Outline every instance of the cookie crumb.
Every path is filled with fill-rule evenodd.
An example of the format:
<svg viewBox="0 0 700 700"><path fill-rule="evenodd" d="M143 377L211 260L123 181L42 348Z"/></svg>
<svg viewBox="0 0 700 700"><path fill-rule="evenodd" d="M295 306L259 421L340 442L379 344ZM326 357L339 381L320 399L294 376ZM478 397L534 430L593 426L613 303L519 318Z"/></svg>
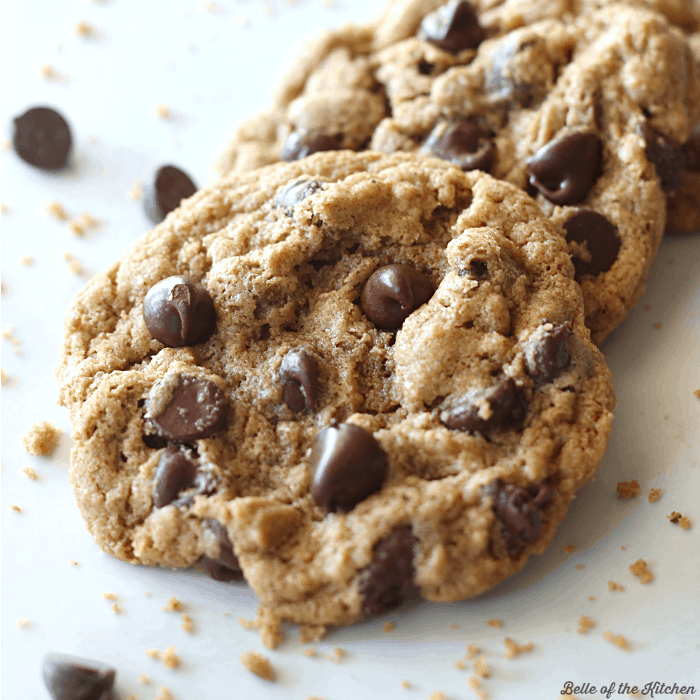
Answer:
<svg viewBox="0 0 700 700"><path fill-rule="evenodd" d="M446 700L447 697L444 691L434 691L429 694L428 699L429 700Z"/></svg>
<svg viewBox="0 0 700 700"><path fill-rule="evenodd" d="M578 570L580 570L579 571L584 569L585 568L584 565L580 564L579 564L574 567Z"/></svg>
<svg viewBox="0 0 700 700"><path fill-rule="evenodd" d="M181 617L182 624L181 625L181 629L188 633L191 633L193 629L193 623L192 618L185 614L182 614Z"/></svg>
<svg viewBox="0 0 700 700"><path fill-rule="evenodd" d="M135 180L129 192L129 196L132 200L137 201L141 199L143 191L143 186L141 180Z"/></svg>
<svg viewBox="0 0 700 700"><path fill-rule="evenodd" d="M640 578L641 583L644 584L648 583L654 580L653 574L648 570L646 562L642 559L638 559L635 563L629 566L629 569L632 574Z"/></svg>
<svg viewBox="0 0 700 700"><path fill-rule="evenodd" d="M503 620L499 619L492 618L488 619L487 624L491 627L497 628L501 628L503 625Z"/></svg>
<svg viewBox="0 0 700 700"><path fill-rule="evenodd" d="M180 657L176 653L176 647L172 645L165 649L162 653L160 657L163 665L167 668L174 669L180 666L181 661Z"/></svg>
<svg viewBox="0 0 700 700"><path fill-rule="evenodd" d="M459 659L454 662L455 669L460 670L464 670L466 669L466 665L462 659Z"/></svg>
<svg viewBox="0 0 700 700"><path fill-rule="evenodd" d="M452 623L451 625L451 629L454 630L455 630L459 629L459 625L455 623Z"/></svg>
<svg viewBox="0 0 700 700"><path fill-rule="evenodd" d="M111 601L117 600L117 597L115 593L111 592L106 592L108 593L102 593L102 597L108 600L113 600Z"/></svg>
<svg viewBox="0 0 700 700"><path fill-rule="evenodd" d="M244 667L261 678L270 681L275 681L275 676L274 671L268 659L252 650L248 652L240 654L240 660Z"/></svg>
<svg viewBox="0 0 700 700"><path fill-rule="evenodd" d="M82 21L77 22L74 28L76 35L82 38L93 39L99 38L100 33L98 29L94 25L84 20L80 20Z"/></svg>
<svg viewBox="0 0 700 700"><path fill-rule="evenodd" d="M404 679L405 680L402 680L400 684L402 688L409 689L412 687L410 682Z"/></svg>
<svg viewBox="0 0 700 700"><path fill-rule="evenodd" d="M211 13L220 13L221 9L216 3L210 0L206 0L208 1L204 3L204 10Z"/></svg>
<svg viewBox="0 0 700 700"><path fill-rule="evenodd" d="M173 115L171 109L167 104L163 103L159 103L155 109L155 113L157 117L162 120L171 120Z"/></svg>
<svg viewBox="0 0 700 700"><path fill-rule="evenodd" d="M64 252L62 257L66 262L70 271L77 276L84 277L89 277L90 275L89 271L87 270L79 259L68 252Z"/></svg>
<svg viewBox="0 0 700 700"><path fill-rule="evenodd" d="M120 607L118 603L114 602L110 609L116 614L120 614L122 612L122 608Z"/></svg>
<svg viewBox="0 0 700 700"><path fill-rule="evenodd" d="M618 482L617 487L618 499L626 499L633 498L641 494L641 488L637 480L632 479L628 482Z"/></svg>
<svg viewBox="0 0 700 700"><path fill-rule="evenodd" d="M391 633L395 628L395 623L391 621L386 621L388 622L385 622L382 629L384 633Z"/></svg>
<svg viewBox="0 0 700 700"><path fill-rule="evenodd" d="M339 647L335 647L333 656L328 657L332 662L337 664L340 663L341 659L347 655L347 652L343 649Z"/></svg>
<svg viewBox="0 0 700 700"><path fill-rule="evenodd" d="M150 678L147 674L143 673L137 679L139 683L144 684L148 684L152 683Z"/></svg>
<svg viewBox="0 0 700 700"><path fill-rule="evenodd" d="M75 560L71 559L69 562L72 566L78 566L79 564L79 562Z"/></svg>
<svg viewBox="0 0 700 700"><path fill-rule="evenodd" d="M28 476L30 479L34 480L38 480L39 477L36 471L31 467L24 467L22 470L24 474Z"/></svg>
<svg viewBox="0 0 700 700"><path fill-rule="evenodd" d="M158 688L158 693L154 700L175 700L174 697L168 687L163 686Z"/></svg>
<svg viewBox="0 0 700 700"><path fill-rule="evenodd" d="M505 651L506 658L512 659L524 653L532 651L534 649L534 645L531 641L524 645L520 645L510 638L506 637L504 640L504 644L506 648L506 653Z"/></svg>
<svg viewBox="0 0 700 700"><path fill-rule="evenodd" d="M667 517L671 523L680 525L682 529L686 530L690 529L691 524L689 518L676 511L674 511L669 515Z"/></svg>
<svg viewBox="0 0 700 700"><path fill-rule="evenodd" d="M312 658L317 656L317 652L315 648L310 647L302 650L302 655Z"/></svg>
<svg viewBox="0 0 700 700"><path fill-rule="evenodd" d="M27 628L31 627L31 623L29 619L26 617L22 617L18 619L16 623L19 627L23 628Z"/></svg>
<svg viewBox="0 0 700 700"><path fill-rule="evenodd" d="M166 606L161 607L161 610L166 611L180 611L184 608L181 602L177 597L171 597L168 601Z"/></svg>
<svg viewBox="0 0 700 700"><path fill-rule="evenodd" d="M60 202L56 200L49 203L45 208L46 213L52 218L61 221L67 221L70 217L68 213Z"/></svg>
<svg viewBox="0 0 700 700"><path fill-rule="evenodd" d="M596 623L595 623L591 617L583 615L579 618L578 625L579 623L578 634L584 634L594 627Z"/></svg>
<svg viewBox="0 0 700 700"><path fill-rule="evenodd" d="M10 383L11 382L11 378L10 376L4 368L0 368L0 382L2 385L6 385Z"/></svg>
<svg viewBox="0 0 700 700"><path fill-rule="evenodd" d="M481 653L481 649L477 645L469 644L467 650L466 660L470 660L476 656Z"/></svg>
<svg viewBox="0 0 700 700"><path fill-rule="evenodd" d="M700 389L697 389L694 393L695 396L699 399L700 399Z"/></svg>
<svg viewBox="0 0 700 700"><path fill-rule="evenodd" d="M160 653L158 649L157 648L154 648L150 649L145 649L144 652L146 655L154 659L159 659L160 657Z"/></svg>
<svg viewBox="0 0 700 700"><path fill-rule="evenodd" d="M476 657L474 664L474 670L476 675L482 678L486 678L490 677L491 673L490 668L485 660L483 655Z"/></svg>
<svg viewBox="0 0 700 700"><path fill-rule="evenodd" d="M466 682L475 694L480 700L485 700L488 696L486 692L482 689L482 685L480 680L475 676L471 676Z"/></svg>
<svg viewBox="0 0 700 700"><path fill-rule="evenodd" d="M680 518L679 523L681 529L688 530L691 526L689 518L685 516L684 516Z"/></svg>
<svg viewBox="0 0 700 700"><path fill-rule="evenodd" d="M132 694L128 696L127 696L126 700L139 700L140 698L140 696L136 694Z"/></svg>
<svg viewBox="0 0 700 700"><path fill-rule="evenodd" d="M8 151L12 149L12 144L11 140L7 139L3 139L1 143L0 144L0 150L4 151Z"/></svg>
<svg viewBox="0 0 700 700"><path fill-rule="evenodd" d="M622 551L626 551L626 546L622 545L621 544L620 548Z"/></svg>
<svg viewBox="0 0 700 700"><path fill-rule="evenodd" d="M613 644L621 648L626 650L630 650L631 648L628 642L621 634L615 635L612 632L608 631L604 633L603 638Z"/></svg>
<svg viewBox="0 0 700 700"><path fill-rule="evenodd" d="M575 546L573 545L568 545L563 547L562 546L562 551L564 551L566 553L571 553L575 550Z"/></svg>
<svg viewBox="0 0 700 700"><path fill-rule="evenodd" d="M651 488L649 493L648 500L651 503L659 501L662 493L661 489L655 488Z"/></svg>
<svg viewBox="0 0 700 700"><path fill-rule="evenodd" d="M40 68L40 73L43 78L48 81L56 82L61 84L65 84L69 82L69 77L49 64L43 64Z"/></svg>
<svg viewBox="0 0 700 700"><path fill-rule="evenodd" d="M657 330L659 330L663 327L662 326L661 322L656 322L652 324L652 327Z"/></svg>
<svg viewBox="0 0 700 700"><path fill-rule="evenodd" d="M40 421L33 424L27 433L23 436L22 441L26 450L30 455L37 456L46 456L52 454L57 447L61 430L52 423L48 421Z"/></svg>
<svg viewBox="0 0 700 700"><path fill-rule="evenodd" d="M0 213L4 215L8 214L10 213L10 209L6 204L2 203L1 205L0 203Z"/></svg>
<svg viewBox="0 0 700 700"><path fill-rule="evenodd" d="M590 596L589 595L588 600L592 602L596 600L596 597L594 596Z"/></svg>
<svg viewBox="0 0 700 700"><path fill-rule="evenodd" d="M647 304L642 307L643 309L643 311L647 312L651 310L651 306Z"/></svg>
<svg viewBox="0 0 700 700"><path fill-rule="evenodd" d="M10 508L11 509L16 512L21 513L22 511L22 510L18 505L12 504L8 504Z"/></svg>
<svg viewBox="0 0 700 700"><path fill-rule="evenodd" d="M618 591L622 592L625 590L624 586L620 585L613 581L608 581L608 589L611 591Z"/></svg>
<svg viewBox="0 0 700 700"><path fill-rule="evenodd" d="M256 619L251 621L239 618L239 624L246 629L250 630L255 629L259 630L260 638L264 646L268 649L273 649L280 645L284 639L284 635L281 631L281 618L270 609L259 607L256 614ZM326 628L322 626L302 626L305 627L323 627L324 635ZM302 628L300 628L300 641L305 642L302 638ZM306 638L306 641L311 641L311 638Z"/></svg>
<svg viewBox="0 0 700 700"><path fill-rule="evenodd" d="M36 263L33 257L29 255L25 255L20 259L20 263L21 265L27 267L32 266Z"/></svg>
<svg viewBox="0 0 700 700"><path fill-rule="evenodd" d="M327 627L323 625L301 625L299 629L299 641L303 644L311 642L319 642L324 638L327 632Z"/></svg>

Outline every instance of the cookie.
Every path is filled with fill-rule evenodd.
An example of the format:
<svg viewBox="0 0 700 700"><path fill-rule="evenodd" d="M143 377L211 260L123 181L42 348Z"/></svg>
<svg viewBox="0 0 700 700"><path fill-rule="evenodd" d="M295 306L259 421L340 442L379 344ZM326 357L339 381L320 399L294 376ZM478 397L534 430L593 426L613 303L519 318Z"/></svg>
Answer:
<svg viewBox="0 0 700 700"><path fill-rule="evenodd" d="M415 152L445 158L466 170L478 168L529 191L568 240L584 295L587 323L598 345L618 325L645 290L645 279L664 230L667 193L679 191L683 149L700 117L700 82L685 33L642 5L653 4L690 30L696 19L687 3L531 2L475 3L433 0L396 0L375 23L324 31L304 45L277 87L272 108L242 124L218 165L218 174L238 172L300 155L299 144L306 142L306 153L329 147L319 139L332 139L336 148ZM606 218L607 238L571 239L566 230L571 218L590 210ZM610 265L600 265L598 244Z"/></svg>
<svg viewBox="0 0 700 700"><path fill-rule="evenodd" d="M579 488L595 475L609 435L614 398L610 375L585 326L581 294L565 244L531 198L517 188L477 171L466 173L446 161L405 154L352 153L329 152L237 176L200 191L132 246L123 259L90 281L69 313L59 369L60 402L70 410L73 440L70 480L86 525L101 548L127 562L174 567L198 566L219 581L245 579L268 611L293 622L342 625L394 607L413 588L429 600L455 600L479 594L520 569L532 554L543 552Z"/></svg>

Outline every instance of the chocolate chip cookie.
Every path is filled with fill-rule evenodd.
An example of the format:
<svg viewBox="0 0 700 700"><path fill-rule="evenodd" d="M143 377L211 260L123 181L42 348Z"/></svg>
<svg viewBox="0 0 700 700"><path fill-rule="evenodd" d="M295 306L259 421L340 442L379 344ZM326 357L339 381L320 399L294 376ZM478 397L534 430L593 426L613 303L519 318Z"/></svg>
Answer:
<svg viewBox="0 0 700 700"><path fill-rule="evenodd" d="M567 241L584 295L587 322L595 343L601 343L643 294L646 275L665 228L666 196L679 190L693 127L700 119L700 78L685 33L647 5L662 11L689 32L697 26L697 14L688 3L632 1L614 4L601 0L477 2L430 0L395 0L375 23L324 31L303 47L276 89L273 108L242 124L219 163L218 173L239 172L280 160L293 160L317 151L342 149L414 152L440 157L466 170L481 169L531 192Z"/></svg>
<svg viewBox="0 0 700 700"><path fill-rule="evenodd" d="M614 398L610 375L584 324L582 299L565 243L529 196L514 186L477 171L466 173L447 161L404 153L389 155L345 152L320 154L234 177L199 192L133 245L123 259L90 281L68 316L58 377L61 403L70 409L73 431L70 480L87 527L102 549L128 562L175 567L198 566L218 580L246 579L265 607L288 621L344 625L398 605L411 588L430 600L448 601L476 595L519 570L533 553L542 553L578 489L596 473L610 431Z"/></svg>

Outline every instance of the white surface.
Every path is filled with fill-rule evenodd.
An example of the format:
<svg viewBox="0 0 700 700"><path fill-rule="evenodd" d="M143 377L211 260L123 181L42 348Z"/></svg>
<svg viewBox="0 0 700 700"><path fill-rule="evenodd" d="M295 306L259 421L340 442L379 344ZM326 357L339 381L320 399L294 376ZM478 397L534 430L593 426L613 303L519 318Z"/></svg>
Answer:
<svg viewBox="0 0 700 700"><path fill-rule="evenodd" d="M71 172L52 175L33 170L9 151L2 152L2 201L11 211L2 216L2 275L11 292L2 299L2 330L12 325L22 345L20 357L2 340L2 366L15 379L2 390L2 694L3 700L38 700L48 697L40 677L40 660L47 651L60 651L108 661L117 666L119 695L151 700L161 685L168 686L177 700L237 698L423 698L440 689L452 700L476 697L465 683L471 672L453 667L471 642L483 647L493 675L483 683L491 698L554 699L565 682L645 684L650 681L694 685L700 697L700 402L693 394L700 384L700 235L665 241L650 276L648 293L604 349L615 378L619 404L612 438L597 480L586 487L546 555L533 559L522 573L476 601L437 605L418 601L385 618L338 630L317 646L321 658L303 657L295 628L288 629L289 641L273 653L264 650L255 632L242 630L236 619L255 616L255 598L245 586L220 584L195 573L132 567L99 552L83 526L67 480L69 442L67 413L55 405L57 389L53 375L64 315L83 282L69 271L61 255L70 251L94 272L112 262L148 225L140 202L131 201L127 191L165 162L183 166L200 185L206 182L213 157L233 123L266 102L268 80L288 45L311 27L365 17L370 0L345 0L329 10L317 0L296 3L217 0L221 13L205 12L203 2L126 1L92 4L85 0L5 2L2 9L2 137L11 138L11 118L36 105L55 105L72 124L77 165ZM20 438L35 420L54 420L65 432L59 452L50 458L33 458L23 450ZM45 205L57 198L73 216L87 210L105 223L90 239L78 239L44 212ZM243 669L237 655L252 648L269 655L280 677L268 685ZM175 645L183 666L171 671L145 655L143 649ZM180 629L179 614L160 610L173 594L182 600L196 627L192 635ZM503 637L536 644L533 652L510 661L504 657ZM643 498L617 501L615 483L634 478L642 484ZM627 569L640 556L648 562L656 581L643 586ZM47 61L71 78L66 86L42 81L38 68ZM72 27L85 18L102 31L100 40L79 39ZM633 648L628 653L601 638L606 630L625 635ZM693 526L686 532L666 521L672 509L690 516ZM175 122L157 120L154 106L162 102L172 107ZM597 626L584 636L576 632L580 615L591 615ZM124 613L115 615L101 593L115 591ZM338 665L322 657L338 645L349 653ZM651 486L665 490L659 503L649 504L646 497ZM625 593L607 591L608 579L625 585ZM20 470L34 466L42 480L32 481ZM503 618L503 629L487 627L487 618ZM381 632L386 619L397 623L391 634ZM15 626L21 616L32 621L28 630ZM24 255L34 256L34 267L19 264ZM136 681L142 672L151 676L151 686ZM9 502L23 507L21 515L8 509ZM414 684L409 691L400 687L402 678ZM561 551L569 543L577 548L572 555Z"/></svg>

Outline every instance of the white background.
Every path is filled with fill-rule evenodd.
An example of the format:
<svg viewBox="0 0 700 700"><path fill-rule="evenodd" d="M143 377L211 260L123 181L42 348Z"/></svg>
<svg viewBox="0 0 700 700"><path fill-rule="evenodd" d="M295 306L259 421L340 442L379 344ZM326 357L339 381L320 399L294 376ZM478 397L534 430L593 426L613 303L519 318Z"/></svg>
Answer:
<svg viewBox="0 0 700 700"><path fill-rule="evenodd" d="M227 132L240 118L265 105L272 73L291 43L311 28L365 18L370 0L338 0L332 9L315 0L296 3L220 0L218 13L206 12L203 2L114 0L98 4L82 0L6 2L2 4L2 138L11 138L11 119L34 105L56 106L72 125L75 143L73 168L50 175L23 164L11 150L2 152L2 221L3 329L13 325L22 355L2 340L2 366L13 378L2 392L2 699L35 700L49 697L40 678L41 659L47 651L60 651L103 660L117 666L119 695L153 700L160 685L167 685L177 700L218 700L232 698L423 698L441 689L449 700L475 698L465 681L473 671L453 667L471 642L483 648L493 676L483 682L490 698L555 699L565 681L694 684L700 698L700 401L692 394L700 385L700 235L665 241L650 275L647 294L604 349L615 378L619 404L612 438L597 480L585 488L546 555L533 559L522 573L477 600L448 604L412 603L392 615L335 631L317 646L320 658L303 657L295 628L288 628L288 641L273 653L264 650L255 632L242 630L236 619L255 616L255 596L243 585L220 584L196 573L133 567L100 553L83 526L68 484L68 413L56 405L57 387L53 376L65 313L83 281L71 273L61 255L69 251L94 272L112 262L149 226L140 203L127 196L135 180L145 181L165 162L181 166L202 186ZM28 456L20 439L35 420L52 420L65 431L58 452L48 459ZM73 217L86 210L104 222L89 238L79 239L44 212L49 201L58 199ZM251 648L268 654L279 676L271 685L244 671L237 657ZM144 649L172 645L183 660L180 668L171 671L144 654ZM160 611L173 594L182 600L196 627L192 635L180 629L179 614ZM617 501L615 483L634 478L642 484L643 498ZM511 661L504 657L503 637L535 644L534 651ZM656 580L644 586L627 569L640 556L648 562ZM46 62L69 76L68 84L47 83L39 73ZM78 38L73 26L86 19L101 31L99 40ZM692 528L685 532L665 519L673 509L691 517ZM633 650L625 651L602 639L605 630L625 635ZM597 626L585 635L576 633L580 615L591 615ZM116 592L123 614L114 614L101 593ZM156 119L156 104L169 104L175 120ZM652 505L645 499L651 486L663 488L663 499ZM348 652L339 665L325 658L337 645ZM35 483L21 472L28 465L42 477ZM608 579L624 585L625 592L608 592ZM502 630L486 626L487 618L502 618ZM381 631L387 618L397 624L392 634ZM32 621L28 630L15 625L20 616ZM26 254L35 258L33 267L19 264ZM152 678L151 686L137 682L143 672ZM22 507L21 515L8 509L10 502ZM577 548L572 555L561 551L569 543Z"/></svg>

